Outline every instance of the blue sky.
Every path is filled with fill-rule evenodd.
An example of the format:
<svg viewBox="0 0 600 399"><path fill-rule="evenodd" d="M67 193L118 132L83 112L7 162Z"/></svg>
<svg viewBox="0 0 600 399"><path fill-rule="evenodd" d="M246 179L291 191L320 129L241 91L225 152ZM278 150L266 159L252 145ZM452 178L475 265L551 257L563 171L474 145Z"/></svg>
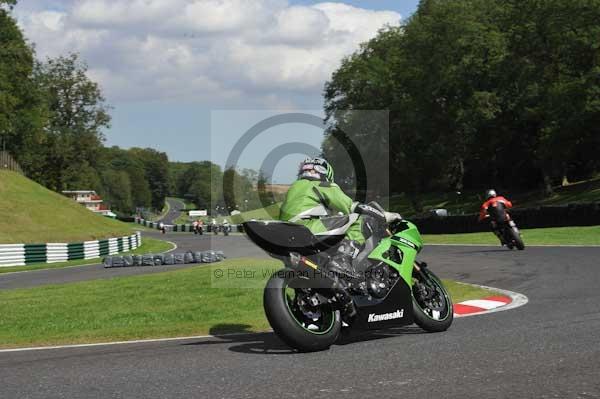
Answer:
<svg viewBox="0 0 600 399"><path fill-rule="evenodd" d="M323 85L342 58L356 49L359 43L372 37L381 26L397 24L416 10L418 0L402 1L382 0L366 1L350 0L327 3L303 0L288 2L284 0L226 0L219 2L211 0L43 0L34 3L23 0L14 11L27 37L36 44L37 53L41 58L78 51L88 64L90 76L101 84L109 102L113 107L111 128L106 131L107 145L152 147L166 152L173 161L211 160L223 165L231 147L244 132L261 119L279 113L304 110L317 115L321 114ZM316 128L295 124L271 129L256 145L249 146L241 161L240 167L258 168L269 148L283 143L299 141L318 148L321 136ZM282 159L275 172L274 181L287 182L293 178L297 162L305 155L291 154Z"/></svg>

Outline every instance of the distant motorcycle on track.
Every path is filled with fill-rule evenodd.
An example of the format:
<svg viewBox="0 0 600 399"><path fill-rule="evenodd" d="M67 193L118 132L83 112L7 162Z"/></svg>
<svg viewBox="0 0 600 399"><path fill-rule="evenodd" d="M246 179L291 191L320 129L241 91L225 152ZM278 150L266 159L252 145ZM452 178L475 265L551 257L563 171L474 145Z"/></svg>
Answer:
<svg viewBox="0 0 600 399"><path fill-rule="evenodd" d="M524 250L525 246L519 230L516 224L502 202L498 202L493 206L489 207L487 211L491 220L490 222L493 230L499 239L502 245L504 245L510 249L516 248L519 250Z"/></svg>
<svg viewBox="0 0 600 399"><path fill-rule="evenodd" d="M225 236L229 236L229 234L231 231L231 225L227 224L223 224L220 228Z"/></svg>
<svg viewBox="0 0 600 399"><path fill-rule="evenodd" d="M498 195L494 189L490 189L485 192L486 201L481 205L478 221L489 221L491 229L499 239L502 245L512 250L515 247L520 250L524 250L525 246L519 230L516 224L512 219L508 211L513 206L511 201L501 195Z"/></svg>

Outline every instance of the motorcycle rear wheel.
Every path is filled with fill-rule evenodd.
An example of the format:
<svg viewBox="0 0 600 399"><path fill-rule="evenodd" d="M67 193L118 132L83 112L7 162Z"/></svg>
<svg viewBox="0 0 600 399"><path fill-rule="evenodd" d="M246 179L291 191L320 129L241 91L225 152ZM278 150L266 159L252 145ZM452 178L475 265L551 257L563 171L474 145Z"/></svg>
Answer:
<svg viewBox="0 0 600 399"><path fill-rule="evenodd" d="M263 302L265 314L276 335L289 346L302 352L308 352L326 350L339 338L342 324L339 310L334 310L328 305L321 305L318 309L314 309L310 312L300 304L300 299L306 292L299 288L294 288L294 280L298 279L295 272L287 268L274 273L268 281L264 291Z"/></svg>

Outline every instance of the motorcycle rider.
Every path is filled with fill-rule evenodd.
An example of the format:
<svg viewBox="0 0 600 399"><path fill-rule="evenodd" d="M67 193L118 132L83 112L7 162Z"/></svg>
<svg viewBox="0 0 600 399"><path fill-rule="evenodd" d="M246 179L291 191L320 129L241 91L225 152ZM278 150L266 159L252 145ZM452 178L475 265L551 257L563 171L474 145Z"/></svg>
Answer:
<svg viewBox="0 0 600 399"><path fill-rule="evenodd" d="M230 225L228 220L227 219L223 219L222 226L223 231L226 235L227 234L230 232Z"/></svg>
<svg viewBox="0 0 600 399"><path fill-rule="evenodd" d="M386 212L371 205L354 202L334 181L334 174L333 169L329 162L322 158L306 158L300 165L297 180L292 184L280 209L280 220L303 224L316 236L339 235L343 231L345 236L329 264L329 269L346 277L355 277L356 273L352 266L352 259L356 257L362 248L366 238L370 233L364 227L366 218L374 218L388 223L402 218L396 213Z"/></svg>
<svg viewBox="0 0 600 399"><path fill-rule="evenodd" d="M485 194L486 200L481 206L479 215L479 219L480 222L484 220L489 219L491 229L496 236L502 241L503 241L501 234L498 228L498 222L502 222L500 220L496 220L492 217L490 217L489 208L495 208L497 205L497 203L502 203L506 209L512 208L512 202L502 196L497 195L496 191L493 189L488 189Z"/></svg>

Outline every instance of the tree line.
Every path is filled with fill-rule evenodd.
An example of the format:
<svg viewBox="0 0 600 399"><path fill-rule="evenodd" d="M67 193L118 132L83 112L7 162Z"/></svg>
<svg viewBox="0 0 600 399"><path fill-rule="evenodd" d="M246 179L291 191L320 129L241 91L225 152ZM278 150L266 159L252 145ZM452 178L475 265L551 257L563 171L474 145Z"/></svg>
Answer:
<svg viewBox="0 0 600 399"><path fill-rule="evenodd" d="M212 214L228 214L233 211L241 211L256 209L269 204L273 201L267 194L264 189L267 178L253 169L240 169L228 168L223 170L220 166L208 161L200 162L170 162L171 193L175 196L189 200L199 209L207 209Z"/></svg>
<svg viewBox="0 0 600 399"><path fill-rule="evenodd" d="M325 109L328 127L323 145L324 156L341 163L335 172L351 174L351 165L343 163L345 149L339 143L349 139L376 160L383 146L390 151L390 192L406 192L418 211L420 194L433 191L480 189L493 186L512 188L539 187L550 195L553 186L566 181L589 178L600 171L600 51L600 0L421 0L415 13L399 27L387 27L344 60L325 87ZM368 117L360 117L355 110L389 110L389 138L382 143L373 143L373 129L387 129L388 125L369 124Z"/></svg>

